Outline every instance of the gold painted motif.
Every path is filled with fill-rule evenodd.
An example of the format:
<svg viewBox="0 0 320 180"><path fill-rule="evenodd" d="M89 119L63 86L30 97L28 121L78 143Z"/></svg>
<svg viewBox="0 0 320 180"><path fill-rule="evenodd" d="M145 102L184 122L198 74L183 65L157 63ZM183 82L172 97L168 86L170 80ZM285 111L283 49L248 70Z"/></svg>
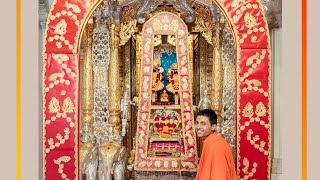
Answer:
<svg viewBox="0 0 320 180"><path fill-rule="evenodd" d="M66 19L61 19L54 27L54 31L55 35L53 37L49 37L48 40L49 42L53 42L54 40L58 41L55 43L58 49L62 48L63 42L65 46L66 46L71 50L73 50L75 44L71 45L69 40L66 40L64 36L67 32L67 24L65 20ZM74 22L76 26L79 26L80 25L80 21L78 19L77 15L73 13L81 13L81 9L77 5L66 2L65 4L66 10L62 10L53 15L50 12L49 17L50 20L56 20L54 19L59 18L62 16L69 16Z"/></svg>
<svg viewBox="0 0 320 180"><path fill-rule="evenodd" d="M266 116L266 108L262 102L259 102L256 107L256 114L259 118L260 117Z"/></svg>
<svg viewBox="0 0 320 180"><path fill-rule="evenodd" d="M52 55L53 59L57 61L59 63L57 64L62 64L64 62L69 60L69 56L65 54L55 54L53 53Z"/></svg>
<svg viewBox="0 0 320 180"><path fill-rule="evenodd" d="M250 143L250 144L254 146L254 148L259 150L261 152L265 154L263 155L267 155L270 153L268 152L270 151L266 150L265 149L266 142L261 140L259 144L257 144L257 140L258 141L260 140L260 136L258 135L254 135L256 136L252 137L253 133L253 130L251 129L249 129L247 133L247 139Z"/></svg>
<svg viewBox="0 0 320 180"><path fill-rule="evenodd" d="M247 92L248 90L252 90L257 91L264 95L266 97L270 96L268 95L270 94L263 89L258 87L261 86L261 82L258 80L247 80L246 78L252 73L254 69L256 69L259 64L261 64L262 60L264 59L266 54L266 50L262 50L261 53L261 54L257 52L253 55L248 58L246 62L246 66L250 66L252 67L248 68L247 72L244 73L242 77L240 77L240 82L243 82L245 79L245 83L249 86L247 88L243 88L242 91L243 92Z"/></svg>
<svg viewBox="0 0 320 180"><path fill-rule="evenodd" d="M252 104L249 102L248 102L244 108L242 114L244 117L252 117L254 115L253 108Z"/></svg>
<svg viewBox="0 0 320 180"><path fill-rule="evenodd" d="M255 54L249 57L246 62L246 66L250 66L250 65L254 66L259 65L264 58L265 56L266 51L264 50L263 50L261 55L258 53ZM256 60L255 64L254 61L254 60Z"/></svg>
<svg viewBox="0 0 320 180"><path fill-rule="evenodd" d="M75 108L73 103L69 97L65 99L63 103L63 107L62 108L64 113L72 113L74 109Z"/></svg>
<svg viewBox="0 0 320 180"><path fill-rule="evenodd" d="M87 2L85 5L88 10L91 6L92 5L91 2Z"/></svg>
<svg viewBox="0 0 320 180"><path fill-rule="evenodd" d="M75 123L71 121L73 120L69 117L68 118L67 116L66 121L69 122L69 126L72 128L76 127L75 126Z"/></svg>
<svg viewBox="0 0 320 180"><path fill-rule="evenodd" d="M50 86L44 88L44 89L45 92L49 92L49 90L54 88L54 86L59 84L61 83L69 86L70 85L70 81L69 80L65 80L64 78L65 74L65 72L60 72L62 73L54 73L50 75L48 79L50 80L48 81L54 81L48 85ZM59 78L61 79L58 79Z"/></svg>
<svg viewBox="0 0 320 180"><path fill-rule="evenodd" d="M48 108L50 113L58 113L60 111L60 107L59 102L55 97L53 97L50 102Z"/></svg>
<svg viewBox="0 0 320 180"><path fill-rule="evenodd" d="M120 24L120 33L119 31L120 41L119 46L123 46L131 37L137 30L136 24L137 20L135 19L127 22L124 22Z"/></svg>
<svg viewBox="0 0 320 180"><path fill-rule="evenodd" d="M69 3L66 1L65 5L67 9L72 9L73 11L73 12L77 13L81 13L81 11L79 7L80 6L78 6L74 4Z"/></svg>
<svg viewBox="0 0 320 180"><path fill-rule="evenodd" d="M256 26L257 26L257 23L255 17L248 13L246 13L244 18L245 22L245 26L249 29L251 29Z"/></svg>
<svg viewBox="0 0 320 180"><path fill-rule="evenodd" d="M195 169L196 168L194 164L190 162L181 161L181 163L182 167L186 168Z"/></svg>
<svg viewBox="0 0 320 180"><path fill-rule="evenodd" d="M64 90L62 90L60 94L61 95L66 95L66 91Z"/></svg>
<svg viewBox="0 0 320 180"><path fill-rule="evenodd" d="M248 29L246 33L242 34L242 38L241 36L239 41L241 45L243 42L244 44L244 40L249 37L251 37L251 41L252 43L256 42L257 38L255 35L258 31L263 32L264 32L267 30L263 27L258 27L258 24L256 19L255 16L251 15L250 13L246 12L246 13L244 16L245 25ZM236 11L236 15L234 15L232 19L235 22L239 21L240 18L243 14L246 9L257 9L259 8L258 4L253 4L249 3L244 6L240 6L242 7ZM237 7L240 1L241 0L237 0L235 4L238 4L236 5Z"/></svg>
<svg viewBox="0 0 320 180"><path fill-rule="evenodd" d="M71 159L69 156L63 156L57 159L54 159L54 163L58 165L59 167L58 172L61 176L61 178L66 180L70 180L64 172L63 170L64 168L64 164L62 164L62 162L65 163L69 162Z"/></svg>
<svg viewBox="0 0 320 180"><path fill-rule="evenodd" d="M66 22L63 18L62 20L57 23L54 27L54 32L62 37L66 34L67 23ZM55 37L57 37L56 35Z"/></svg>
<svg viewBox="0 0 320 180"><path fill-rule="evenodd" d="M257 36L252 36L251 38L251 42L257 42Z"/></svg>
<svg viewBox="0 0 320 180"><path fill-rule="evenodd" d="M183 35L184 32L178 29L179 28L178 21L179 20L173 20L170 22L169 18L166 16L164 16L161 20L157 19L154 20L153 25L153 29L147 29L147 30L148 33L152 33L154 31L160 32L162 31L166 31L171 30L169 31L174 32L178 31L179 35Z"/></svg>
<svg viewBox="0 0 320 180"><path fill-rule="evenodd" d="M152 44L151 39L146 39L146 42L144 46L144 51L148 52L149 51L151 47L151 42Z"/></svg>
<svg viewBox="0 0 320 180"><path fill-rule="evenodd" d="M63 19L57 23L54 27L54 33L57 34L52 37L49 37L48 40L49 42L53 42L54 40L58 41L56 43L56 47L59 48L63 47L62 46L62 42L64 42L65 45L69 46L69 50L71 48L72 50L73 46L74 45L70 45L69 40L66 40L64 36L66 34L67 30L66 27L67 29L67 24L65 20Z"/></svg>
<svg viewBox="0 0 320 180"><path fill-rule="evenodd" d="M152 164L152 161L147 161L149 162L145 161L141 161L138 165L138 166L144 168L142 167L148 166L149 168Z"/></svg>
<svg viewBox="0 0 320 180"><path fill-rule="evenodd" d="M154 163L155 167L160 167L161 165L161 161L155 161Z"/></svg>
<svg viewBox="0 0 320 180"><path fill-rule="evenodd" d="M260 102L256 105L256 109L255 113L256 117L253 117L254 113L253 107L251 103L249 101L244 108L242 112L243 117L245 117L249 118L249 121L247 121L242 125L240 127L240 131L242 131L247 127L253 122L257 122L259 123L267 129L271 128L270 127L270 124L266 123L262 120L259 118L266 116L266 112L267 112L266 108L262 102Z"/></svg>
<svg viewBox="0 0 320 180"><path fill-rule="evenodd" d="M262 88L259 88L260 85L261 87L261 82L258 80L252 79L254 80L245 80L245 82L247 85L247 87L242 89L242 92L247 92L249 90L257 91L262 94L266 97L268 97L269 93L268 95L268 92L264 92L266 91Z"/></svg>
<svg viewBox="0 0 320 180"><path fill-rule="evenodd" d="M49 81L54 81L48 85L50 86L44 88L45 93L46 92L49 92L49 90L54 88L54 86L59 84L62 83L66 85L70 85L71 84L69 80L64 79L65 73L63 70L61 73L54 73L49 76ZM58 64L61 64L62 68L66 70L66 72L70 74L71 76L71 77L75 78L76 77L76 73L71 71L73 70L72 69L68 67L68 65L63 62L70 60L69 59L69 57L67 55L63 54L53 54L52 56L54 60L58 62Z"/></svg>
<svg viewBox="0 0 320 180"><path fill-rule="evenodd" d="M250 172L248 171L250 164L249 160L247 160L249 159L245 157L243 160L244 169L243 167L242 171L244 172L245 176L239 180L246 180L250 178L255 174L256 170L256 169L258 165L256 162L253 162L252 168Z"/></svg>
<svg viewBox="0 0 320 180"><path fill-rule="evenodd" d="M179 37L180 36L184 35L185 32L184 31L179 29L178 32Z"/></svg>
<svg viewBox="0 0 320 180"><path fill-rule="evenodd" d="M65 128L64 131L65 135L63 137L59 132L56 136L56 139L60 142L54 142L54 139L53 138L49 138L47 141L49 146L49 148L45 148L45 152L48 153L52 150L56 148L56 147L60 147L60 145L64 144L66 140L70 139L69 138L70 130L69 128Z"/></svg>
<svg viewBox="0 0 320 180"><path fill-rule="evenodd" d="M188 141L187 141L189 145L194 145L194 140L191 135L190 132L187 132L186 135L188 137ZM188 129L187 127L186 129Z"/></svg>
<svg viewBox="0 0 320 180"><path fill-rule="evenodd" d="M61 117L61 115L64 119L66 117L66 113L73 112L74 106L70 98L68 96L64 101L63 107L63 111L64 112L60 113L60 109L61 109L59 104L59 100L54 97L50 100L50 102L48 106L49 112L52 113L56 113L56 117Z"/></svg>
<svg viewBox="0 0 320 180"><path fill-rule="evenodd" d="M231 2L231 7L233 7L234 8L239 6L240 2L244 3L246 1L244 0L233 0L232 4Z"/></svg>
<svg viewBox="0 0 320 180"><path fill-rule="evenodd" d="M186 42L182 40L180 40L178 44L179 44L180 48L180 52L183 54L186 53L187 49L186 44Z"/></svg>
<svg viewBox="0 0 320 180"><path fill-rule="evenodd" d="M164 161L164 167L167 168L168 168L169 164L169 162L168 161Z"/></svg>
<svg viewBox="0 0 320 180"><path fill-rule="evenodd" d="M171 161L171 166L175 168L178 167L178 162L176 161Z"/></svg>

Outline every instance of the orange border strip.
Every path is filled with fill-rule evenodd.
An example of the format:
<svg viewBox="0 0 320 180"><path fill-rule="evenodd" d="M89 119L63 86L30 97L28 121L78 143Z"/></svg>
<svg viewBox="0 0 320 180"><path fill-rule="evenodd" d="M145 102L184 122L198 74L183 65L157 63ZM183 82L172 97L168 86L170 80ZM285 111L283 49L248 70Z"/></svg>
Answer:
<svg viewBox="0 0 320 180"><path fill-rule="evenodd" d="M302 0L302 180L307 180L307 0Z"/></svg>
<svg viewBox="0 0 320 180"><path fill-rule="evenodd" d="M21 48L20 50L21 44L21 4L20 0L16 0L16 180L20 180L21 178Z"/></svg>

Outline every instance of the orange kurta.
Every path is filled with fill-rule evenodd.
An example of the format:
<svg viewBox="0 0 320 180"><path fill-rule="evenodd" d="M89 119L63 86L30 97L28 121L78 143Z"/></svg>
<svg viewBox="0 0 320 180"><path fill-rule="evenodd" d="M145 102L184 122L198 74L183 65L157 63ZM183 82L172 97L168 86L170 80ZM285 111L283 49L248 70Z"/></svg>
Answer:
<svg viewBox="0 0 320 180"><path fill-rule="evenodd" d="M236 173L235 166L232 154L231 149L227 141L215 132L206 138L203 143L203 148L199 164L197 173L196 180L236 180L237 178Z"/></svg>

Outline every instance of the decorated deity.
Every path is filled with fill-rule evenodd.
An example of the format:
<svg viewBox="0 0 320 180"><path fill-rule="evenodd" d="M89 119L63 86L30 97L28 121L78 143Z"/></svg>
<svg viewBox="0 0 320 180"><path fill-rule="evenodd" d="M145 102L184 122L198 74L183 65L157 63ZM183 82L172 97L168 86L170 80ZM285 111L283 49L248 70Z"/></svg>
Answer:
<svg viewBox="0 0 320 180"><path fill-rule="evenodd" d="M170 133L168 125L165 125L162 130L160 136L162 138L170 138Z"/></svg>
<svg viewBox="0 0 320 180"><path fill-rule="evenodd" d="M178 135L179 129L179 123L180 123L179 119L179 115L174 111L166 110L168 111L160 110L162 111L157 111L154 118L154 122L153 126L155 127L150 128L150 132L152 130L151 134L159 135L159 137L164 138L170 138L172 134Z"/></svg>
<svg viewBox="0 0 320 180"><path fill-rule="evenodd" d="M157 115L154 120L154 132L161 132L163 128L164 125L160 119L159 115L158 117Z"/></svg>
<svg viewBox="0 0 320 180"><path fill-rule="evenodd" d="M155 59L154 64L154 66L152 76L152 101L153 103L157 101L156 96L156 92L162 90L164 88L163 77L164 77L163 74L164 70L160 65L160 59Z"/></svg>
<svg viewBox="0 0 320 180"><path fill-rule="evenodd" d="M174 101L175 99L175 104L178 104L179 94L179 81L178 68L177 63L173 63L175 64L172 64L171 68L168 69L168 82L169 82L166 88L167 88L167 90L175 95Z"/></svg>
<svg viewBox="0 0 320 180"><path fill-rule="evenodd" d="M160 101L163 102L168 102L169 100L169 96L167 92L165 91L167 90L163 90L163 93L161 94Z"/></svg>

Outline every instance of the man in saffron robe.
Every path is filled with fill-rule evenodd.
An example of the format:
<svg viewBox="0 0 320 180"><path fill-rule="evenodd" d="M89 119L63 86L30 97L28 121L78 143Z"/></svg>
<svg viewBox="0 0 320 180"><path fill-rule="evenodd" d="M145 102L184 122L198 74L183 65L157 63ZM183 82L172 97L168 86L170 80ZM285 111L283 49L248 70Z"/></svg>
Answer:
<svg viewBox="0 0 320 180"><path fill-rule="evenodd" d="M232 154L231 149L227 141L216 132L217 122L217 117L216 113L212 110L208 109L200 110L197 115L196 122L196 133L198 137L200 137L203 142L203 148L199 164L197 173L196 180L236 180L237 178L236 173L235 166Z"/></svg>

